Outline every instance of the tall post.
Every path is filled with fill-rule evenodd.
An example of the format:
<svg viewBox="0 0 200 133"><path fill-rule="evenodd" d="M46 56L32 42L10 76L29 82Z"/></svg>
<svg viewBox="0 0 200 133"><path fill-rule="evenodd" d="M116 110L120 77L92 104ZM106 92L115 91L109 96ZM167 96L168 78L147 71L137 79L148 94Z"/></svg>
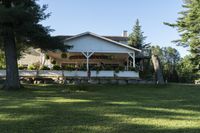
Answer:
<svg viewBox="0 0 200 133"><path fill-rule="evenodd" d="M86 61L87 65L87 72L89 69L89 58L95 53L93 52L82 52L82 54L86 57L87 63Z"/></svg>
<svg viewBox="0 0 200 133"><path fill-rule="evenodd" d="M135 53L128 53L130 57L131 57L133 62L132 66L135 68Z"/></svg>
<svg viewBox="0 0 200 133"><path fill-rule="evenodd" d="M89 69L89 57L85 57L87 58L87 72Z"/></svg>
<svg viewBox="0 0 200 133"><path fill-rule="evenodd" d="M127 72L129 69L129 57L127 57Z"/></svg>

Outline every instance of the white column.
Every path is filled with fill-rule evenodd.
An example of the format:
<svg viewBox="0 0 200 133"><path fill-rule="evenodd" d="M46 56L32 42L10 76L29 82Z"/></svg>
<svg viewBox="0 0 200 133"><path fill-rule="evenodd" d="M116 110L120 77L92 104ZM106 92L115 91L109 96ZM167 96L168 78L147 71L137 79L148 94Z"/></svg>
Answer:
<svg viewBox="0 0 200 133"><path fill-rule="evenodd" d="M133 64L132 64L135 69L135 53L128 53L128 55L132 58Z"/></svg>
<svg viewBox="0 0 200 133"><path fill-rule="evenodd" d="M89 58L95 53L93 52L82 52L82 54L86 57L87 63L87 72L89 69Z"/></svg>
<svg viewBox="0 0 200 133"><path fill-rule="evenodd" d="M129 69L129 57L127 57L127 72Z"/></svg>

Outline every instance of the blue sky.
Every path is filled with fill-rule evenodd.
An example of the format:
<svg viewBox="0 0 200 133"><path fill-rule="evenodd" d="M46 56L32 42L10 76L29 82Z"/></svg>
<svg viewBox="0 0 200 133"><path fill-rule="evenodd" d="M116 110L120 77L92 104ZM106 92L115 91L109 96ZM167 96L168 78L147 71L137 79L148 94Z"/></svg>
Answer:
<svg viewBox="0 0 200 133"><path fill-rule="evenodd" d="M123 30L128 30L129 34L137 18L140 20L144 34L147 38L146 42L150 42L153 45L167 46L171 46L177 48L181 54L182 57L188 54L187 49L180 47L178 47L170 41L180 38L176 30L167 26L162 23L165 22L175 22L178 16L178 12L182 11L182 0L40 0L39 3L42 4L48 4L49 6L47 11L52 13L50 18L42 22L46 26L50 26L55 30L51 35L72 35L81 33L86 31L90 31L100 35L121 35Z"/></svg>

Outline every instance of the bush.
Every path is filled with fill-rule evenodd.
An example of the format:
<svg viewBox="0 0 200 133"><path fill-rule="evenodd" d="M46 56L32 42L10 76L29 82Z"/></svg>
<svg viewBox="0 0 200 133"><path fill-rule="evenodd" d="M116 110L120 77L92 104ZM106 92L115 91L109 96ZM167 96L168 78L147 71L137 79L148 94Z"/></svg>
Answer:
<svg viewBox="0 0 200 133"><path fill-rule="evenodd" d="M57 63L55 62L57 61L53 60L50 62L55 65Z"/></svg>
<svg viewBox="0 0 200 133"><path fill-rule="evenodd" d="M101 71L102 69L102 67L100 66L94 66L90 69L96 71Z"/></svg>
<svg viewBox="0 0 200 133"><path fill-rule="evenodd" d="M62 69L65 70L70 71L74 71L76 69L72 66L63 66Z"/></svg>
<svg viewBox="0 0 200 133"><path fill-rule="evenodd" d="M37 67L34 65L30 65L29 67L28 65L28 70L37 70Z"/></svg>
<svg viewBox="0 0 200 133"><path fill-rule="evenodd" d="M120 66L116 67L114 71L116 72L114 73L119 73L119 71L124 71L124 67L123 66Z"/></svg>
<svg viewBox="0 0 200 133"><path fill-rule="evenodd" d="M47 66L43 66L39 69L42 70L49 70L51 69Z"/></svg>
<svg viewBox="0 0 200 133"><path fill-rule="evenodd" d="M81 68L80 66L78 70L85 71L87 70L86 66L81 66Z"/></svg>
<svg viewBox="0 0 200 133"><path fill-rule="evenodd" d="M55 70L61 70L62 68L58 65L54 65L52 69Z"/></svg>
<svg viewBox="0 0 200 133"><path fill-rule="evenodd" d="M108 66L105 66L104 70L111 70L115 69L111 66L107 65Z"/></svg>
<svg viewBox="0 0 200 133"><path fill-rule="evenodd" d="M18 68L20 70L24 70L26 68L23 66L19 65Z"/></svg>
<svg viewBox="0 0 200 133"><path fill-rule="evenodd" d="M130 72L131 71L135 71L138 72L138 69L134 67L129 67Z"/></svg>

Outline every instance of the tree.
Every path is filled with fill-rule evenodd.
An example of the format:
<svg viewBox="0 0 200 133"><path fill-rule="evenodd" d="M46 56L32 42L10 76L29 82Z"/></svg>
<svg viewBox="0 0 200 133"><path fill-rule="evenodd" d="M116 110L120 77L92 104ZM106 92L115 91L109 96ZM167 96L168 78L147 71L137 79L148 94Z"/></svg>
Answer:
<svg viewBox="0 0 200 133"><path fill-rule="evenodd" d="M36 0L0 0L0 42L2 50L5 51L6 73L6 81L4 87L4 88L8 90L12 90L19 89L20 87L18 68L17 59L17 47L29 47L31 46L36 48L40 48L46 50L52 50L59 49L63 51L64 51L66 47L64 45L62 41L57 38L55 38L51 37L49 33L52 31L49 27L45 27L40 24L41 21L44 20L50 16L50 14L47 14L43 12L47 9L47 5L43 5L42 8L38 3L37 5Z"/></svg>
<svg viewBox="0 0 200 133"><path fill-rule="evenodd" d="M5 67L5 60L4 57L5 59L5 54L1 49L0 52L0 69L4 69Z"/></svg>
<svg viewBox="0 0 200 133"><path fill-rule="evenodd" d="M181 38L179 40L173 41L176 43L181 46L188 47L190 47L190 51L192 54L192 58L191 58L193 65L194 63L194 67L193 69L200 72L200 0L184 0L184 5L182 6L186 9L184 11L180 12L181 16L180 16L175 24L165 23L166 25L177 28Z"/></svg>
<svg viewBox="0 0 200 133"><path fill-rule="evenodd" d="M133 47L140 49L144 48L148 46L149 46L149 44L145 44L145 40L146 38L143 34L142 29L141 31L141 27L138 19L137 19L135 24L133 28L133 32L129 35L129 39L128 44Z"/></svg>
<svg viewBox="0 0 200 133"><path fill-rule="evenodd" d="M194 66L193 67L194 63L193 65L191 58L193 57L190 55L188 55L186 56L180 60L180 61L177 66L177 71L179 76L179 80L182 82L188 83L188 82L190 83L194 81L196 75L195 74L193 70Z"/></svg>
<svg viewBox="0 0 200 133"><path fill-rule="evenodd" d="M159 57L156 55L152 55L152 57L151 57L153 65L155 72L157 84L164 84L163 74L162 67Z"/></svg>
<svg viewBox="0 0 200 133"><path fill-rule="evenodd" d="M156 55L160 59L162 66L164 77L165 79L169 81L176 82L178 81L177 67L177 63L178 64L180 60L180 56L179 52L175 49L171 47L165 47L161 48L158 46L152 46L151 51L152 51L152 55Z"/></svg>

